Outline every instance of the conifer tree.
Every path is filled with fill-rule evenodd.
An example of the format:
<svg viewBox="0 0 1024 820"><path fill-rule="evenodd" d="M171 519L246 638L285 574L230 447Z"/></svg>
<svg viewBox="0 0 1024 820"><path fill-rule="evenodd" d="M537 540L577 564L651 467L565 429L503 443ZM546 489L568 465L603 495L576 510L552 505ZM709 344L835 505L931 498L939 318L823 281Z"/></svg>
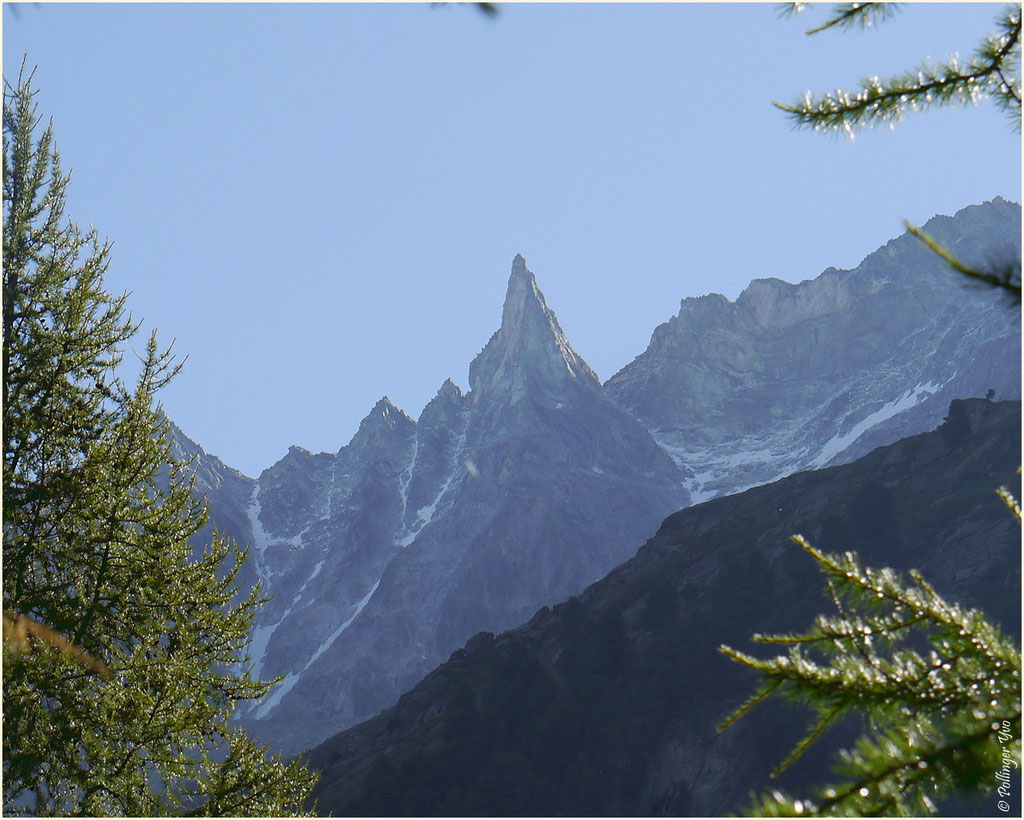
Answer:
<svg viewBox="0 0 1024 820"><path fill-rule="evenodd" d="M126 313L125 296L111 296L102 286L111 248L92 231L82 232L64 213L68 177L62 172L51 126L40 128L30 78L20 75L16 86L5 82L3 109L3 219L3 599L5 638L3 677L3 809L5 813L88 815L279 815L300 813L314 778L303 766L273 758L228 723L235 702L261 697L270 688L245 672L245 651L260 592L241 595L236 577L245 552L217 535L204 549L190 543L206 520L205 505L195 497L190 465L174 462L155 393L178 371L173 357L150 337L142 353L139 377L130 385L117 375L122 353L139 326Z"/></svg>
<svg viewBox="0 0 1024 820"><path fill-rule="evenodd" d="M940 801L954 794L999 792L992 800L998 806L1001 789L1018 770L1021 752L1021 662L1019 649L979 612L948 603L915 571L910 585L892 569L873 570L862 566L854 553L837 556L823 553L798 536L793 539L816 560L826 579L835 614L817 617L812 627L802 634L754 635L755 641L789 647L786 653L765 661L723 645L725 655L761 673L762 683L753 695L720 726L721 732L769 696L787 696L809 706L815 713L806 736L772 774L777 775L801 755L827 727L853 713L862 715L868 728L850 749L840 752L839 782L800 800L776 790L758 799L748 813L757 816L909 816L933 814Z"/></svg>

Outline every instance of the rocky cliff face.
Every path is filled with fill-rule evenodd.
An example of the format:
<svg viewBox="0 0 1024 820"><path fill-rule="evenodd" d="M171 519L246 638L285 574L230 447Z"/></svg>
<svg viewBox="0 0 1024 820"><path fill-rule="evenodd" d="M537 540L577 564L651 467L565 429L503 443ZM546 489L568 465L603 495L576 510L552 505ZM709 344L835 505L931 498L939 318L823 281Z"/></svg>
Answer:
<svg viewBox="0 0 1024 820"><path fill-rule="evenodd" d="M687 487L696 501L740 490L801 470L842 463L899 438L937 426L953 397L983 396L992 388L998 398L1020 398L1020 330L990 288L970 285L912 236L906 233L877 250L852 271L829 269L816 278L794 285L775 279L754 280L734 303L717 294L683 300L678 315L656 329L648 349L605 383L605 390L640 420L688 473ZM1020 244L1020 207L1000 199L928 221L924 229L968 264L984 265L1018 257Z"/></svg>
<svg viewBox="0 0 1024 820"><path fill-rule="evenodd" d="M574 599L539 611L525 625L500 635L479 634L381 715L330 739L310 752L310 763L323 772L316 793L321 814L397 816L721 815L743 811L750 793L778 787L798 794L827 779L831 752L850 741L850 727L838 727L776 782L767 777L803 735L811 715L786 703L767 702L723 734L715 727L755 689L755 676L717 651L722 642L748 651L752 634L801 630L832 606L814 562L788 539L798 532L826 551L856 550L869 567L919 568L941 594L983 611L1020 636L1020 529L993 490L1019 482L1020 402L955 401L940 429L903 440L846 465L803 473L739 494L690 507L671 516L635 556ZM991 812L991 794L982 805L963 804L956 812Z"/></svg>
<svg viewBox="0 0 1024 820"><path fill-rule="evenodd" d="M383 398L365 418L351 443L336 454L311 454L297 447L258 478L247 504L255 571L273 599L263 612L251 646L256 669L263 677L285 676L264 702L242 714L240 720L283 751L298 752L344 726L379 712L476 631L512 627L545 603L554 603L583 588L630 554L636 543L653 532L664 515L689 502L678 467L639 423L604 394L596 375L570 346L521 256L513 264L500 327L470 366L470 394L447 380L416 422Z"/></svg>

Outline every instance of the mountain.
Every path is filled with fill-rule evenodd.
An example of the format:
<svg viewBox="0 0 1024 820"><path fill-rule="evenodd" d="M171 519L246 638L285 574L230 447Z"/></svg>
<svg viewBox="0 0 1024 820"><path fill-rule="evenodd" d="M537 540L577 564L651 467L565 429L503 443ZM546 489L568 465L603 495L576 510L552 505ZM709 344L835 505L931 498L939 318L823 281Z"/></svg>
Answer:
<svg viewBox="0 0 1024 820"><path fill-rule="evenodd" d="M647 350L606 382L605 390L645 425L688 474L687 486L695 502L744 489L802 470L842 463L905 436L935 427L953 398L983 396L992 388L997 398L1020 399L1020 327L1008 321L1006 308L987 286L970 285L911 234L903 234L868 256L852 272L829 268L816 278L793 285L777 279L755 279L733 303L717 294L682 300L678 315L656 329ZM1021 214L1017 204L998 199L929 220L923 229L968 264L981 265L1019 259Z"/></svg>
<svg viewBox="0 0 1024 820"><path fill-rule="evenodd" d="M846 465L804 473L674 513L634 557L577 596L550 609L544 606L525 625L499 635L479 633L384 713L313 748L308 761L323 772L316 793L321 814L403 816L718 815L742 810L750 794L773 786L798 792L828 776L829 751L850 740L856 726L841 726L819 739L818 751L801 759L776 782L767 775L799 740L811 716L795 706L768 701L721 735L715 727L754 690L755 676L716 651L721 643L747 649L752 633L800 630L831 606L814 562L788 539L798 531L823 550L857 550L868 566L918 567L939 592L966 605L979 606L1020 639L1020 530L993 489L1019 483L1020 402L953 401L946 421L935 431L907 438ZM958 808L992 813L989 803Z"/></svg>
<svg viewBox="0 0 1024 820"><path fill-rule="evenodd" d="M384 397L367 414L351 441L335 453L312 453L296 446L255 480L239 475L179 433L176 444L199 459L199 487L209 494L213 523L252 550L242 577L273 597L260 614L250 649L254 670L265 678L284 676L262 703L243 709L238 720L275 749L294 754L385 709L474 633L512 628L538 610L577 593L631 556L669 514L690 503L740 491L800 470L850 461L877 446L936 427L953 397L983 396L991 388L998 399L1020 398L1020 331L990 288L968 288L916 239L902 235L849 271L830 270L794 286L777 280L755 280L733 303L717 295L683 300L679 314L655 331L648 349L604 384L571 346L521 255L513 260L499 328L469 366L469 392L447 379L415 421ZM998 199L927 222L926 229L970 262L1020 248L1020 207Z"/></svg>
<svg viewBox="0 0 1024 820"><path fill-rule="evenodd" d="M215 527L243 546L251 542L247 501L256 482L235 469L228 466L216 456L206 452L201 446L190 438L172 421L167 418L170 453L176 461L190 463L194 472L196 491L206 498L209 512L209 521L193 539L198 547L209 543ZM252 561L247 561L242 567L237 578L246 592L258 580Z"/></svg>
<svg viewBox="0 0 1024 820"><path fill-rule="evenodd" d="M669 512L689 502L678 467L643 427L603 392L598 378L571 347L521 255L513 263L499 329L471 364L469 394L447 380L415 421L383 397L365 418L351 442L335 454L313 454L296 447L258 478L247 507L255 571L273 598L262 614L251 648L257 671L265 677L286 676L263 703L240 715L241 722L285 752L296 752L386 707L476 631L512 627L540 607L576 593L627 557Z"/></svg>

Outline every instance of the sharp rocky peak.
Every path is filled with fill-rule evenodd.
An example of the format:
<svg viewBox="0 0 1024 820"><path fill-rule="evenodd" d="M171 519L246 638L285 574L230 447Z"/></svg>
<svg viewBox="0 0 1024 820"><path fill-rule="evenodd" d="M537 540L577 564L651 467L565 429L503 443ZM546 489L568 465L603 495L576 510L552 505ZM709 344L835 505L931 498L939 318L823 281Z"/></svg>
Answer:
<svg viewBox="0 0 1024 820"><path fill-rule="evenodd" d="M375 425L383 424L390 428L407 425L414 422L405 412L394 405L386 395L376 403L371 411L364 419L360 426L367 423Z"/></svg>
<svg viewBox="0 0 1024 820"><path fill-rule="evenodd" d="M374 406L360 423L358 430L347 447L356 447L373 442L378 442L383 438L404 438L412 433L415 428L416 422L384 396Z"/></svg>
<svg viewBox="0 0 1024 820"><path fill-rule="evenodd" d="M422 430L424 425L429 428L453 424L456 415L460 412L464 405L466 398L461 389L449 378L441 386L433 398L426 404L417 421L418 429Z"/></svg>
<svg viewBox="0 0 1024 820"><path fill-rule="evenodd" d="M457 400L463 399L463 391L453 382L451 378L447 378L443 383L439 389L435 397L442 397Z"/></svg>
<svg viewBox="0 0 1024 820"><path fill-rule="evenodd" d="M504 394L514 401L525 395L529 384L533 384L549 391L569 383L597 387L600 382L591 368L573 349L538 286L534 274L528 269L523 255L517 255L513 262L503 309L501 326L470 365L469 380L475 402L485 395Z"/></svg>

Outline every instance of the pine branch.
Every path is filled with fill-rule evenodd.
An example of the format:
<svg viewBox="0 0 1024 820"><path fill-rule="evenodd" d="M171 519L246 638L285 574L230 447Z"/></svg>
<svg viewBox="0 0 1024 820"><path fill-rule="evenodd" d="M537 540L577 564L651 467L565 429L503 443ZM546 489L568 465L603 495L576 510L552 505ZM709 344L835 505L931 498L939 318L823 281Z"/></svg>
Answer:
<svg viewBox="0 0 1024 820"><path fill-rule="evenodd" d="M770 776L774 778L778 777L807 750L826 728L834 722L844 711L842 707L837 707L823 715L791 752L784 761L773 770Z"/></svg>
<svg viewBox="0 0 1024 820"><path fill-rule="evenodd" d="M757 705L768 697L784 682L779 678L765 683L760 690L749 698L717 727L717 732L722 732ZM747 657L725 646L721 646L720 651L730 657L742 663L747 663Z"/></svg>
<svg viewBox="0 0 1024 820"><path fill-rule="evenodd" d="M939 244L928 234L921 229L913 226L908 222L903 222L906 230L921 241L933 252L939 256L954 270L974 281L1004 290L1017 305L1021 304L1021 270L1020 263L1004 265L1002 269L982 270L965 264L955 257L950 251Z"/></svg>
<svg viewBox="0 0 1024 820"><path fill-rule="evenodd" d="M817 618L811 629L799 635L755 636L759 640L789 645L788 654L762 660L723 646L723 653L763 675L760 688L720 726L723 730L771 695L783 695L806 703L818 714L805 736L772 774L776 776L802 755L837 718L856 711L870 718L869 727L852 750L841 753L847 781L808 800L794 800L775 791L753 807L754 813L773 815L841 815L933 813L936 799L963 787L980 767L991 775L1001 764L1000 745L992 739L995 732L1020 723L1021 652L978 612L948 603L914 570L909 585L890 569L878 571L862 567L854 554L828 555L795 535L793 540L814 558L826 578L826 589L837 615ZM922 638L932 647L927 657L901 643ZM821 656L820 662L802 654L804 648Z"/></svg>
<svg viewBox="0 0 1024 820"><path fill-rule="evenodd" d="M1014 515L1019 523L1022 519L1022 512L1020 504L1014 496L1005 488L1002 487L997 490L997 494L1003 501Z"/></svg>
<svg viewBox="0 0 1024 820"><path fill-rule="evenodd" d="M809 36L834 27L844 30L856 28L861 30L871 27L875 21L881 22L895 15L899 9L899 3L877 2L855 2L834 5L831 17L824 23L805 32Z"/></svg>
<svg viewBox="0 0 1024 820"><path fill-rule="evenodd" d="M925 65L885 81L872 77L861 80L859 89L852 93L841 89L815 98L808 92L795 104L774 103L777 107L787 113L796 127L808 127L818 131L842 131L852 138L855 128L898 122L907 111L935 105L974 104L986 97L991 97L1014 118L1018 130L1020 119L1019 61L1021 16L1019 6L1009 6L997 23L999 33L983 42L967 66L961 66L956 57L939 66ZM881 12L870 9L877 4L850 4L841 8L829 22L809 33L833 26L855 25L857 20L877 19Z"/></svg>

